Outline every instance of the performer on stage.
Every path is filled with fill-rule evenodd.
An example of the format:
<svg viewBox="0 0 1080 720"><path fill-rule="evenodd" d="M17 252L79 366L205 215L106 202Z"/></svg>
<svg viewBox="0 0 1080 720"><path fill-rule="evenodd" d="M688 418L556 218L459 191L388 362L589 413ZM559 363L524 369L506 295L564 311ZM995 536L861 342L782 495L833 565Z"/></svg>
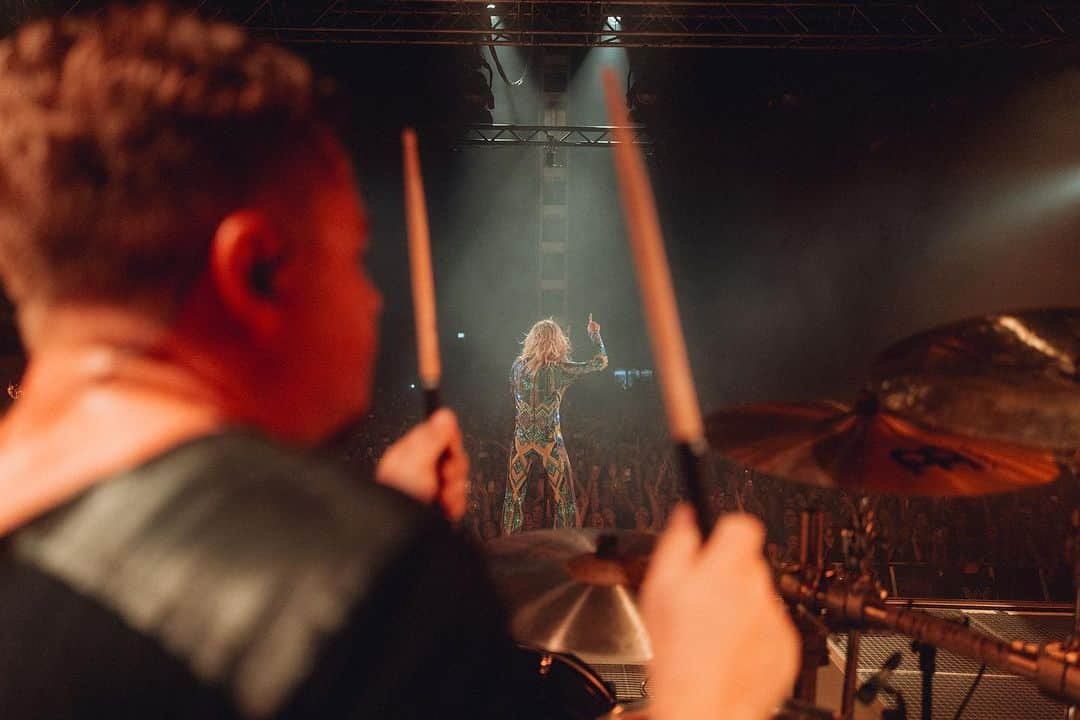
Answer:
<svg viewBox="0 0 1080 720"><path fill-rule="evenodd" d="M608 363L607 353L600 335L600 328L590 313L586 330L597 351L589 362L574 362L569 360L571 345L561 327L551 319L541 320L532 327L525 338L521 355L513 363L510 380L515 402L515 427L502 520L502 532L507 535L520 531L523 523L523 504L526 492L526 481L534 461L539 460L547 477L555 507L554 527L575 527L579 526L569 464L560 425L560 407L563 395L572 382L583 375L604 369Z"/></svg>

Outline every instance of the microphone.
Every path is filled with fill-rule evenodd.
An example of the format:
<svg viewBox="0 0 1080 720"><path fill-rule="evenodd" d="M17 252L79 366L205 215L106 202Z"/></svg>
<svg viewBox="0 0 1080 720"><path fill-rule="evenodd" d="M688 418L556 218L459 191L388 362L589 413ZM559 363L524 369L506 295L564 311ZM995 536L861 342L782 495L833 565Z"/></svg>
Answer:
<svg viewBox="0 0 1080 720"><path fill-rule="evenodd" d="M873 702L880 691L887 689L891 689L888 683L893 673L900 665L902 661L902 655L899 651L889 656L883 664L881 670L877 672L858 688L855 697L862 705L869 705Z"/></svg>

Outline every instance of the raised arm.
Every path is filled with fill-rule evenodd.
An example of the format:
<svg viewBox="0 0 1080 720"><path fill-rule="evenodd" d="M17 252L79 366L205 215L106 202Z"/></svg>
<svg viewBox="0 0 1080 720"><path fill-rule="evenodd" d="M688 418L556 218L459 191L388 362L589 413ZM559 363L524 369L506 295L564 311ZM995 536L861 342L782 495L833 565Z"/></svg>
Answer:
<svg viewBox="0 0 1080 720"><path fill-rule="evenodd" d="M588 514L590 502L590 492L588 486L583 483L577 482L573 471L571 468L569 475L574 488L578 527L584 527Z"/></svg>
<svg viewBox="0 0 1080 720"><path fill-rule="evenodd" d="M650 526L648 529L653 532L660 532L663 528L665 524L665 518L662 517L662 511L659 497L660 487L668 470L669 458L665 457L660 466L652 483L646 479L646 492L649 505L650 517Z"/></svg>
<svg viewBox="0 0 1080 720"><path fill-rule="evenodd" d="M600 334L600 326L592 318L590 313L587 325L588 336L594 347L595 353L589 361L584 362L564 361L561 365L564 375L571 380L589 373L600 371L608 366L608 358L604 344Z"/></svg>

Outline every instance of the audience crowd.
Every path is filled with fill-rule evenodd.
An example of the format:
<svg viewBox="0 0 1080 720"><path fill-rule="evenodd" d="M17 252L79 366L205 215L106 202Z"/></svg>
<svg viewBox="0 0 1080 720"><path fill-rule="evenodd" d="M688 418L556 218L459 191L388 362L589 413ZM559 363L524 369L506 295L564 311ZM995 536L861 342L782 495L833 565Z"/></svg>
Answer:
<svg viewBox="0 0 1080 720"><path fill-rule="evenodd" d="M1070 600L1071 592L1070 508L1080 507L1080 485L1075 477L1064 477L1051 485L1016 493L985 497L939 499L886 497L874 498L873 564L889 593L909 597L945 597L979 599ZM673 506L684 497L679 472L671 453L662 412L645 398L654 394L631 389L614 409L590 402L564 406L563 431L570 459L580 524L585 527L647 531L660 531ZM840 567L844 562L844 530L852 526L856 498L850 493L804 486L759 474L712 454L709 461L709 498L715 512L741 510L761 517L768 529L767 553L776 567L798 560L801 511L820 508L825 514L825 562ZM480 543L499 536L513 423L509 414L496 419L458 407L473 468L464 529ZM344 454L359 474L370 472L383 449L418 419L418 399L408 395L381 405L350 440ZM525 531L552 527L553 508L544 476L536 466L527 485Z"/></svg>

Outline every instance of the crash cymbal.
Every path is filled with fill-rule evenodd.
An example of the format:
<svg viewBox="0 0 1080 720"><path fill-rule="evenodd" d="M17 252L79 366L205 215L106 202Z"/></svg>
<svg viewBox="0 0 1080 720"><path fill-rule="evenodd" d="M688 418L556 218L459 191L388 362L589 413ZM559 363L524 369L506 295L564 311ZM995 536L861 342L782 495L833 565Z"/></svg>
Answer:
<svg viewBox="0 0 1080 720"><path fill-rule="evenodd" d="M705 423L711 447L725 457L763 473L816 486L849 488L873 494L894 494L933 496L976 495L1008 491L1051 482L1060 472L1050 453L1004 443L984 441L945 433L934 432L880 409L873 397L865 394L853 408L833 401L749 406L712 414Z"/></svg>
<svg viewBox="0 0 1080 720"><path fill-rule="evenodd" d="M492 540L484 545L495 584L511 611L511 634L517 640L552 652L571 653L588 662L642 664L652 659L652 649L636 604L636 592L642 580L656 538L652 534L629 531L586 529L560 529L525 532Z"/></svg>
<svg viewBox="0 0 1080 720"><path fill-rule="evenodd" d="M955 433L1049 449L1080 448L1080 308L1057 308L990 315L951 324L900 341L883 352L874 363L869 387L886 409L923 424Z"/></svg>

